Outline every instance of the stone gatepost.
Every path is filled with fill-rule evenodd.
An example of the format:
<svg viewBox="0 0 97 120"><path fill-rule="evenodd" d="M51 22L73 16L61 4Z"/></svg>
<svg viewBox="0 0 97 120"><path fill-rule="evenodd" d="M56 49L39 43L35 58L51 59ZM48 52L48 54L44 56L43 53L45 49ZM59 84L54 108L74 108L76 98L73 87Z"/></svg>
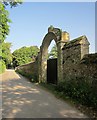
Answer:
<svg viewBox="0 0 97 120"><path fill-rule="evenodd" d="M38 72L37 70L38 74L38 78L39 84L41 82L42 78L42 73L41 70L42 72L42 68L41 65L42 67L41 63L42 57L41 59L42 55L42 47L40 45L40 52L38 54Z"/></svg>
<svg viewBox="0 0 97 120"><path fill-rule="evenodd" d="M61 32L61 38L57 43L58 48L57 46L58 52L58 82L64 81L63 80L63 52L62 48L64 47L65 43L67 43L69 41L70 37L69 38L69 33L66 32L66 31L62 31L64 32Z"/></svg>

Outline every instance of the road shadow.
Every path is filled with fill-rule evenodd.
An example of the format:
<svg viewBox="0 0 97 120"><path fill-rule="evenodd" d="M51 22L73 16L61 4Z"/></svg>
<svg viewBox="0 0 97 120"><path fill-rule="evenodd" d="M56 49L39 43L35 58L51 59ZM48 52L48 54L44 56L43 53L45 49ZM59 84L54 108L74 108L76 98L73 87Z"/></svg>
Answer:
<svg viewBox="0 0 97 120"><path fill-rule="evenodd" d="M5 77L3 77L2 86L2 117L5 118L85 118L86 116L79 112L75 109L71 109L72 107L68 105L68 104L61 101L57 99L50 93L39 88L32 83L27 79L24 77L20 75L10 71L10 73L5 73Z"/></svg>

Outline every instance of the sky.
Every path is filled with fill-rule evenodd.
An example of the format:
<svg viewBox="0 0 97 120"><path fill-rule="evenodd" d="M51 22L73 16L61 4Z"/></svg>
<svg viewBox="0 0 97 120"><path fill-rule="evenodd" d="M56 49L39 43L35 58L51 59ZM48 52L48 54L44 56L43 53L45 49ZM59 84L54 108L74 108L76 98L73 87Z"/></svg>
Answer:
<svg viewBox="0 0 97 120"><path fill-rule="evenodd" d="M31 46L36 45L39 47L41 46L44 36L47 34L48 28L51 25L55 26L54 27L62 29L64 31L65 31L69 32L70 36L70 40L72 40L80 36L85 35L86 35L90 43L90 53L94 53L95 51L95 3L93 2L24 2L23 4L18 6L14 8L7 7L7 9L9 12L9 17L12 21L12 23L10 25L10 33L7 38L6 40L7 42L11 42L12 44L11 50L12 52L17 49L24 46Z"/></svg>

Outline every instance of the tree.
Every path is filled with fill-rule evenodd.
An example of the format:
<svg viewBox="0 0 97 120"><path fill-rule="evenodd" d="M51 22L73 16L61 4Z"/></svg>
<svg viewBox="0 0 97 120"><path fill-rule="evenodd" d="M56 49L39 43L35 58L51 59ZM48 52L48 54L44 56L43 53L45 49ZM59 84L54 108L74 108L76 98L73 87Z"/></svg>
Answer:
<svg viewBox="0 0 97 120"><path fill-rule="evenodd" d="M0 2L0 43L2 43L5 39L6 37L9 33L9 26L10 28L9 24L11 21L9 18L9 13L6 9L6 6L9 5L12 7L16 7L17 5L23 3L21 1L17 0L14 2Z"/></svg>
<svg viewBox="0 0 97 120"><path fill-rule="evenodd" d="M54 45L51 50L49 54L48 53L49 58L53 59L51 58L57 58L57 47L58 46Z"/></svg>
<svg viewBox="0 0 97 120"><path fill-rule="evenodd" d="M30 62L34 61L35 57L38 55L39 49L37 46L25 47L25 46L21 48L16 50L12 53L13 57L13 62L14 66L18 66L29 63Z"/></svg>
<svg viewBox="0 0 97 120"><path fill-rule="evenodd" d="M6 10L4 5L0 2L0 43L1 43L5 40L6 36L7 34L8 36L9 30L9 25L8 24L10 21L8 17L9 15L8 11Z"/></svg>
<svg viewBox="0 0 97 120"><path fill-rule="evenodd" d="M10 28L9 24L11 21L9 18L9 13L6 9L6 6L9 5L10 5L11 8L14 7L18 6L16 5L23 3L19 0L14 0L16 1L11 2L13 1L8 2L2 1L4 2L0 2L0 63L3 63L1 64L0 65L2 65L2 68L4 65L4 69L2 70L1 66L0 69L1 73L5 68L5 63L7 65L11 62L12 58L12 56L10 50L11 44L9 43L5 43L4 41L6 37L9 33L10 30L8 29Z"/></svg>
<svg viewBox="0 0 97 120"><path fill-rule="evenodd" d="M8 2L4 1L3 3L5 6L10 5L12 7L10 8L15 7L18 6L16 5L22 4L22 0L15 0Z"/></svg>
<svg viewBox="0 0 97 120"><path fill-rule="evenodd" d="M2 59L5 63L5 64L7 67L7 69L9 65L10 65L12 61L12 55L10 50L11 46L11 43L7 42L3 42L2 45L2 55L0 55L2 58Z"/></svg>
<svg viewBox="0 0 97 120"><path fill-rule="evenodd" d="M0 60L0 74L5 71L6 67L4 61L2 60Z"/></svg>

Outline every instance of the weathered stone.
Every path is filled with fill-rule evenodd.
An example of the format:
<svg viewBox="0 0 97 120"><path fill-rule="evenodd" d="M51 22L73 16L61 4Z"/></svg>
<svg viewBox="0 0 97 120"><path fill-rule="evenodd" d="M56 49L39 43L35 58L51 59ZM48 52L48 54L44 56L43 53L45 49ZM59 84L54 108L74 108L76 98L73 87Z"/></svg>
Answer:
<svg viewBox="0 0 97 120"><path fill-rule="evenodd" d="M46 82L47 78L47 62L48 52L48 48L52 40L54 40L57 46L58 54L58 59L57 57L58 61L57 65L58 67L58 81L62 80L63 78L63 63L62 65L63 59L63 53L62 49L66 42L69 41L69 36L67 35L70 35L66 32L62 32L59 28L55 28L52 26L51 25L48 29L48 33L46 35L43 40L42 45L40 49L39 59L38 62L39 62L38 66L39 64L38 68L39 72L37 73L39 73L38 77L40 82Z"/></svg>
<svg viewBox="0 0 97 120"><path fill-rule="evenodd" d="M29 73L29 72L33 75L37 76L37 78L39 81L40 82L47 82L47 62L48 52L48 48L52 40L54 40L57 46L58 54L57 62L58 61L57 65L58 69L58 82L64 81L67 80L74 80L78 79L83 80L83 79L87 81L88 83L92 85L93 89L94 87L96 91L97 89L97 53L93 54L89 54L89 43L87 38L85 35L70 41L69 42L70 36L69 38L69 33L65 32L62 32L62 30L58 28L53 28L55 27L51 26L48 29L48 33L46 34L44 38L41 46L40 47L40 51L37 56L34 63L32 63L22 66L19 67L19 69L21 69ZM51 74L53 74L52 72Z"/></svg>

